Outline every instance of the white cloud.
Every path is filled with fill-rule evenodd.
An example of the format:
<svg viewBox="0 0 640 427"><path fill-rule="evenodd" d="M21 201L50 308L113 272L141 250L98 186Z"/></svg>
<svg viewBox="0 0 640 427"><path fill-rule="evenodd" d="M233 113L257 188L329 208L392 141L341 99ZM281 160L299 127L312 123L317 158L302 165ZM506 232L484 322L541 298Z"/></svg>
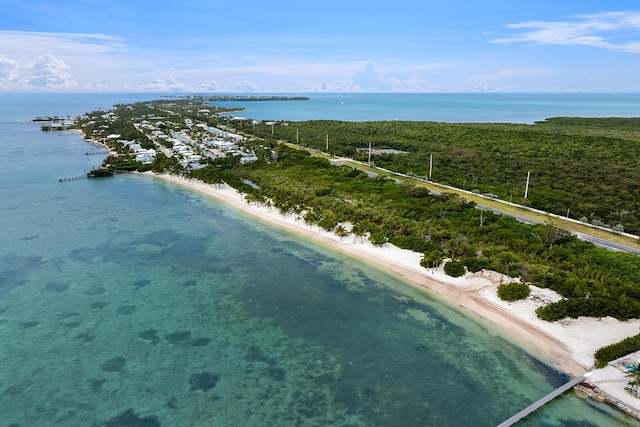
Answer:
<svg viewBox="0 0 640 427"><path fill-rule="evenodd" d="M30 57L42 55L53 52L58 56L66 55L80 57L90 55L102 54L110 52L126 50L127 46L123 43L122 39L101 34L71 33L58 33L11 31L0 31L3 53L8 54L22 62L28 61Z"/></svg>
<svg viewBox="0 0 640 427"><path fill-rule="evenodd" d="M631 12L611 12L607 13L574 16L574 21L564 22L530 21L507 25L509 29L526 30L514 36L494 39L492 43L506 44L528 42L539 44L570 45L585 45L610 50L615 50L632 53L640 53L640 41L637 34L640 29L640 14Z"/></svg>
<svg viewBox="0 0 640 427"><path fill-rule="evenodd" d="M351 83L358 89L366 91L375 91L386 92L391 88L390 84L382 78L377 69L376 63L372 61L367 61L363 69L358 69L351 75Z"/></svg>
<svg viewBox="0 0 640 427"><path fill-rule="evenodd" d="M419 93L445 91L444 86L438 86L424 78L423 72L443 68L450 68L452 64L434 64L418 65L398 66L396 63L384 68L394 73L405 74L408 72L418 71L420 73L404 77L398 77L394 76L386 77L378 70L378 65L373 61L367 61L362 69L356 69L352 74L350 79L341 88L342 91L388 92Z"/></svg>
<svg viewBox="0 0 640 427"><path fill-rule="evenodd" d="M218 91L220 86L218 82L210 80L206 80L201 83L195 86L192 90L196 92L216 92Z"/></svg>
<svg viewBox="0 0 640 427"><path fill-rule="evenodd" d="M145 84L141 85L139 89L146 91L161 92L186 91L186 84L182 82L178 82L175 78L169 77L167 80L163 79L155 79Z"/></svg>
<svg viewBox="0 0 640 427"><path fill-rule="evenodd" d="M77 86L76 80L64 70L70 68L65 62L56 58L49 53L38 58L37 62L28 67L31 71L25 83L30 87L52 89L69 89Z"/></svg>
<svg viewBox="0 0 640 427"><path fill-rule="evenodd" d="M19 72L20 67L18 63L0 54L0 88L4 88L13 86L18 78Z"/></svg>
<svg viewBox="0 0 640 427"><path fill-rule="evenodd" d="M255 83L248 81L239 81L234 87L234 91L236 92L245 93L260 92L260 88Z"/></svg>
<svg viewBox="0 0 640 427"><path fill-rule="evenodd" d="M316 90L319 88L317 88L310 82L306 80L302 80L295 88L295 91L300 92L308 92L306 93L318 91Z"/></svg>

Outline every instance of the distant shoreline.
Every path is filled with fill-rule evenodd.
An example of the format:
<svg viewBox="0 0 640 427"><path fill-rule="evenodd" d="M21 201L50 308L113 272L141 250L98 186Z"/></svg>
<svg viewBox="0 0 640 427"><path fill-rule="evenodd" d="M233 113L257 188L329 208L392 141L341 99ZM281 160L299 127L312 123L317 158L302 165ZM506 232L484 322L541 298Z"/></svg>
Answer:
<svg viewBox="0 0 640 427"><path fill-rule="evenodd" d="M258 101L306 101L311 98L307 96L289 96L267 95L165 95L160 98L172 98L184 100L185 99L193 99L194 101L205 102L235 102Z"/></svg>

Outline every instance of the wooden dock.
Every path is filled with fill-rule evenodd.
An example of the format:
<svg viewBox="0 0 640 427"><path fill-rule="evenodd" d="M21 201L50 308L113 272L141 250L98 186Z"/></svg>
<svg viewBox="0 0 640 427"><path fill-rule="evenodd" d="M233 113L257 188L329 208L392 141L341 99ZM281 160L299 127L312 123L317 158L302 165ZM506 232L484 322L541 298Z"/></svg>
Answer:
<svg viewBox="0 0 640 427"><path fill-rule="evenodd" d="M559 396L585 380L586 376L581 376L576 378L556 389L542 398L516 414L505 421L498 425L498 427L508 427L514 424L555 398Z"/></svg>
<svg viewBox="0 0 640 427"><path fill-rule="evenodd" d="M87 178L87 174L83 174L83 175L70 176L64 177L58 177L58 181L61 182L65 182L78 180L85 179Z"/></svg>

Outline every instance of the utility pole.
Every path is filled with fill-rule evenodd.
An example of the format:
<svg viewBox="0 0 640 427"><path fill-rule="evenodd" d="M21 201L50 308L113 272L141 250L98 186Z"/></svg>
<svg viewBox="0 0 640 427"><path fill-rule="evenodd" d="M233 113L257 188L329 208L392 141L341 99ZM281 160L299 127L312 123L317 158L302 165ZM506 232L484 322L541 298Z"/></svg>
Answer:
<svg viewBox="0 0 640 427"><path fill-rule="evenodd" d="M528 171L526 183L524 198L525 200L527 199L529 186L530 180L530 171Z"/></svg>
<svg viewBox="0 0 640 427"><path fill-rule="evenodd" d="M329 145L329 134L327 134L326 137L326 151L328 154L329 149L328 151Z"/></svg>
<svg viewBox="0 0 640 427"><path fill-rule="evenodd" d="M299 129L296 129L296 144L299 145Z"/></svg>
<svg viewBox="0 0 640 427"><path fill-rule="evenodd" d="M430 181L432 176L433 158L433 154L431 154L430 156L429 173L428 178Z"/></svg>
<svg viewBox="0 0 640 427"><path fill-rule="evenodd" d="M368 159L368 163L371 164L371 154L372 146L371 142L369 142L369 146Z"/></svg>

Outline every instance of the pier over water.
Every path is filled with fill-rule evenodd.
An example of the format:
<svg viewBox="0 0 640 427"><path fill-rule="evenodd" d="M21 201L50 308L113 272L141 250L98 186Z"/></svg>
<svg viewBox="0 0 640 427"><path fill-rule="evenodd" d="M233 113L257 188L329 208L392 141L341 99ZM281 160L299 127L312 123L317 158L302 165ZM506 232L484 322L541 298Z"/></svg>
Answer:
<svg viewBox="0 0 640 427"><path fill-rule="evenodd" d="M63 176L58 177L58 181L61 182L73 181L78 180L85 179L89 177L85 174L82 175L80 175L61 177Z"/></svg>
<svg viewBox="0 0 640 427"><path fill-rule="evenodd" d="M508 419L502 423L497 426L499 427L508 427L514 424L544 405L567 391L587 379L585 376L580 376L568 382L545 396L529 406Z"/></svg>

